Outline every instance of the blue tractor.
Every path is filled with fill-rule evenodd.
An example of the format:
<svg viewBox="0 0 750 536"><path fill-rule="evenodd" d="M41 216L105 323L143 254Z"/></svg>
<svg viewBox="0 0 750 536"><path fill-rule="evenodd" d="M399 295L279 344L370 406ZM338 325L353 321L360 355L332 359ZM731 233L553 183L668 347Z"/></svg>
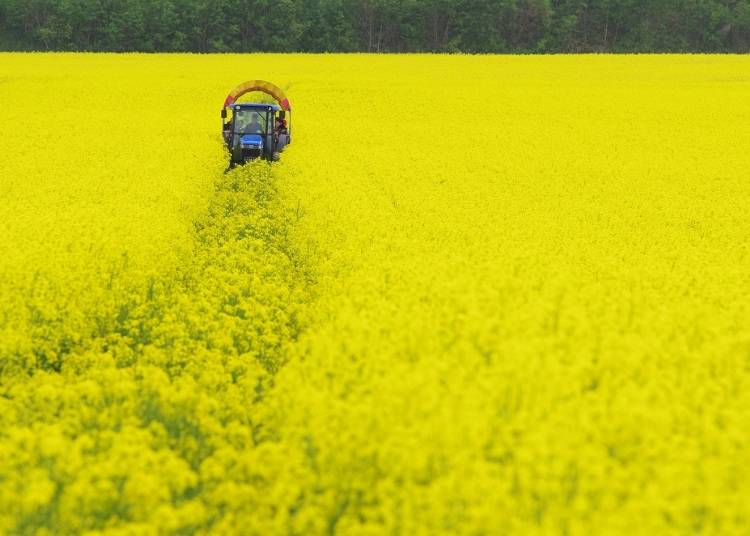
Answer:
<svg viewBox="0 0 750 536"><path fill-rule="evenodd" d="M279 88L267 82L256 80L242 84L229 94L222 109L222 133L230 154L230 168L259 158L270 161L278 161L281 152L291 143L291 108L288 100ZM275 98L279 104L255 103L240 103L236 102L240 96L251 91L261 91Z"/></svg>

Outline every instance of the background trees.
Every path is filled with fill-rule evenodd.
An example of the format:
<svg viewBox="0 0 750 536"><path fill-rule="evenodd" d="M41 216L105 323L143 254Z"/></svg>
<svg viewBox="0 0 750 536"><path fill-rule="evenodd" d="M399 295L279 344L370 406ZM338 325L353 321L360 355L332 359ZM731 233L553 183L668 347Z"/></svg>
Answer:
<svg viewBox="0 0 750 536"><path fill-rule="evenodd" d="M162 51L219 52L231 51L378 52L428 51L433 52L641 52L652 51L747 52L750 48L750 0L0 0L0 48L18 50Z"/></svg>

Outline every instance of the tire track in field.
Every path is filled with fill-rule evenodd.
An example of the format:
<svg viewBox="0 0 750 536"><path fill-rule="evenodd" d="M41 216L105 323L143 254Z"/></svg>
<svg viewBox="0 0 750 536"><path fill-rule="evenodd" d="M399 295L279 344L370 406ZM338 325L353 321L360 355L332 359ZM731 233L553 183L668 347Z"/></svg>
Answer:
<svg viewBox="0 0 750 536"><path fill-rule="evenodd" d="M117 527L123 530L151 525L168 532L188 533L217 530L236 512L269 504L263 499L255 507L247 495L263 497L264 480L254 471L263 439L263 397L305 326L315 273L296 249L292 237L297 215L283 203L273 166L259 161L217 177L215 192L204 215L193 223L193 251L173 271L129 288L127 263L110 274L110 285L117 296L116 307L92 322L92 332L75 343L59 340L57 355L20 356L0 369L2 423L0 467L0 494L7 485L18 499L0 506L0 529L22 534L46 529L55 533L71 533ZM40 486L53 491L31 504L21 500Z"/></svg>

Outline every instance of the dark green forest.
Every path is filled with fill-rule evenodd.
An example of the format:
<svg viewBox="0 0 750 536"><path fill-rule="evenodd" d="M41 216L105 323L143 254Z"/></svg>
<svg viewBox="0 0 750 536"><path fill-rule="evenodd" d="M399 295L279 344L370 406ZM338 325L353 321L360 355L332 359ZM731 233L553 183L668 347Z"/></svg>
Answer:
<svg viewBox="0 0 750 536"><path fill-rule="evenodd" d="M627 52L747 52L750 47L750 0L0 0L0 50L23 50L246 52L254 51L307 52L449 52L484 53Z"/></svg>

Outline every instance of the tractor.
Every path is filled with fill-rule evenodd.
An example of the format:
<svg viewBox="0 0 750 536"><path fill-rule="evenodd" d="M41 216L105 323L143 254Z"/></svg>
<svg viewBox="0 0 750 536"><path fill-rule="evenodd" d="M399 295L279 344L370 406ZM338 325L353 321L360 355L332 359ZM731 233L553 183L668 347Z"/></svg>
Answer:
<svg viewBox="0 0 750 536"><path fill-rule="evenodd" d="M259 158L270 161L278 161L280 154L291 142L291 105L281 89L271 83L259 80L255 80L238 85L227 97L221 112L223 137L230 154L230 168ZM236 102L241 96L252 91L260 91L276 99L276 104L258 103L242 103Z"/></svg>

